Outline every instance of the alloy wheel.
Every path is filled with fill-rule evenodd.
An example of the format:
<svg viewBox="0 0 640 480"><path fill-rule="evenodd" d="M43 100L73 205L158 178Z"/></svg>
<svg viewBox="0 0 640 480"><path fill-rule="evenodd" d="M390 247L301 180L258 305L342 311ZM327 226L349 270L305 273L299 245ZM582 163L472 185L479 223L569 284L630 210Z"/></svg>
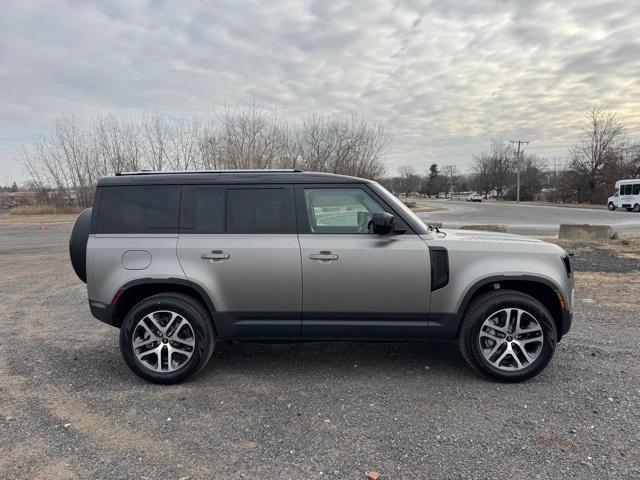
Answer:
<svg viewBox="0 0 640 480"><path fill-rule="evenodd" d="M540 355L543 349L544 333L538 320L530 313L525 310L517 308L505 308L495 312L488 316L481 326L478 339L483 356L493 367L507 371L515 371L523 369L532 364Z"/></svg>
<svg viewBox="0 0 640 480"><path fill-rule="evenodd" d="M131 344L135 355L140 364L151 371L164 373L176 371L185 365L191 357L195 348L195 336L193 328L185 317L173 311L162 310L147 314L139 321L133 331Z"/></svg>

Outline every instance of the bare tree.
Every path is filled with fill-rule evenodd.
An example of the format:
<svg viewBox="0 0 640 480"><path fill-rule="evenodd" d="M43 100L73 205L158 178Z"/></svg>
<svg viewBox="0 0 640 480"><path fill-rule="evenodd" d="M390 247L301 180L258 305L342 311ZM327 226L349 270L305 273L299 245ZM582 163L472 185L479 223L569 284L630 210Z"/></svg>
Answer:
<svg viewBox="0 0 640 480"><path fill-rule="evenodd" d="M490 176L493 189L495 189L498 197L502 196L506 187L510 184L515 169L514 160L515 156L512 145L499 140L494 140L491 144L489 152L490 172Z"/></svg>
<svg viewBox="0 0 640 480"><path fill-rule="evenodd" d="M420 190L420 183L421 179L416 173L414 167L408 165L400 166L398 170L400 175L400 188L404 193L406 197L410 196L413 192Z"/></svg>
<svg viewBox="0 0 640 480"><path fill-rule="evenodd" d="M294 131L295 142L295 150L289 154L297 159L299 167L311 171L322 171L371 178L380 178L384 172L384 165L382 158L389 143L389 134L382 125L369 125L364 119L354 116L348 119L332 118L316 114L312 114L305 117L302 122Z"/></svg>
<svg viewBox="0 0 640 480"><path fill-rule="evenodd" d="M601 175L607 159L623 140L625 135L625 126L617 117L615 113L611 113L603 106L595 105L585 114L586 124L583 130L583 137L580 143L571 148L570 153L572 164L572 168L581 173L586 182L585 189L585 195L589 201L595 201Z"/></svg>
<svg viewBox="0 0 640 480"><path fill-rule="evenodd" d="M225 109L204 117L170 117L156 113L146 116L118 117L114 115L99 116L80 127L72 117L61 117L54 125L49 134L36 139L30 149L20 149L18 156L35 183L56 192L56 201L86 206L91 204L95 186L100 177L121 171L147 169L157 170L228 169L296 168L345 174L379 179L384 172L383 156L391 138L383 126L367 122L356 116L345 119L312 114L297 122L287 123L282 121L277 110L265 109L253 102L248 105Z"/></svg>
<svg viewBox="0 0 640 480"><path fill-rule="evenodd" d="M143 130L145 139L149 166L152 170L159 171L163 170L168 161L168 151L171 133L169 123L157 112L146 119L143 126Z"/></svg>
<svg viewBox="0 0 640 480"><path fill-rule="evenodd" d="M490 157L483 153L482 155L473 157L472 165L471 169L472 173L471 178L471 184L475 191L481 193L479 194L488 195L494 187L494 184L492 172L492 165Z"/></svg>
<svg viewBox="0 0 640 480"><path fill-rule="evenodd" d="M452 164L448 165L445 165L443 170L445 178L444 181L445 190L445 194L450 194L451 199L452 198L454 187L457 177L457 167Z"/></svg>
<svg viewBox="0 0 640 480"><path fill-rule="evenodd" d="M132 171L138 170L143 167L145 156L145 149L144 140L141 134L142 126L138 118L132 117L120 119L112 114L97 117L93 122L89 135L93 136L92 140L97 151L97 173L101 176L111 172Z"/></svg>
<svg viewBox="0 0 640 480"><path fill-rule="evenodd" d="M514 158L514 152L511 145L499 140L493 140L488 151L473 157L472 170L473 174L472 179L472 183L476 189L487 193L494 189L498 197L501 197L507 186L511 184L514 171L515 171Z"/></svg>

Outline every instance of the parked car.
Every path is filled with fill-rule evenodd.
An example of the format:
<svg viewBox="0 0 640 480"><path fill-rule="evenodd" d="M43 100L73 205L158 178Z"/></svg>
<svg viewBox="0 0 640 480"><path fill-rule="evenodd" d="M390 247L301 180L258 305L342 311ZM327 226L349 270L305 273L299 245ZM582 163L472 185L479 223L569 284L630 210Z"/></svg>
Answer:
<svg viewBox="0 0 640 480"><path fill-rule="evenodd" d="M469 202L482 202L482 197L481 195L476 193L472 193L466 197L466 201Z"/></svg>
<svg viewBox="0 0 640 480"><path fill-rule="evenodd" d="M98 183L93 207L79 214L70 237L70 259L79 278L86 282L90 311L97 319L120 329L120 349L126 363L140 378L159 383L177 383L204 368L218 342L231 340L273 342L346 340L355 341L398 341L455 340L464 358L475 371L489 378L509 382L522 381L540 373L551 360L558 341L569 331L572 319L573 282L569 258L562 248L536 239L496 233L438 229L427 226L399 200L373 180L329 174L292 171L227 171L190 173L131 173L102 178Z"/></svg>
<svg viewBox="0 0 640 480"><path fill-rule="evenodd" d="M640 212L640 179L629 179L625 180L616 181L614 195L608 198L607 203L608 208L610 211L614 211L618 208L625 208L629 211Z"/></svg>

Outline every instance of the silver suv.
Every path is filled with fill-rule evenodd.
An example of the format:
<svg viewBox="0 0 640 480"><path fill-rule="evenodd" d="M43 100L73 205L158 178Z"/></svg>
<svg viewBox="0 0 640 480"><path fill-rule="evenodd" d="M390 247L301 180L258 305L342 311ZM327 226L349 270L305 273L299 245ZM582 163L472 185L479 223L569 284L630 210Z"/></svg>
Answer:
<svg viewBox="0 0 640 480"><path fill-rule="evenodd" d="M378 183L364 179L330 174L274 170L119 174L99 180L93 208L85 210L77 219L70 240L70 255L75 271L87 285L90 310L97 319L119 328L122 357L135 373L151 382L177 383L205 367L217 341L396 341L455 340L470 367L486 377L504 381L521 381L540 373L550 361L557 342L570 330L573 280L568 255L560 247L534 239L504 234L436 229L428 226Z"/></svg>

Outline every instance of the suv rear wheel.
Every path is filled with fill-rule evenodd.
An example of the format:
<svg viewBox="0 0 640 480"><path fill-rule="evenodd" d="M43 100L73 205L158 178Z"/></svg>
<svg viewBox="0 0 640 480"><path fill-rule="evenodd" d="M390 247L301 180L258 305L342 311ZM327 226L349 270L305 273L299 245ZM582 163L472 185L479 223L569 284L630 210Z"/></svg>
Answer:
<svg viewBox="0 0 640 480"><path fill-rule="evenodd" d="M529 379L541 372L549 362L554 354L557 337L555 324L549 312L541 303L530 296L517 291L507 290L497 290L480 296L474 300L465 313L458 339L459 348L464 358L473 369L482 375L496 380L508 382L517 382Z"/></svg>
<svg viewBox="0 0 640 480"><path fill-rule="evenodd" d="M122 324L120 334L120 345L122 356L129 367L141 378L156 383L169 384L178 383L201 370L207 363L213 351L214 345L214 336L211 318L203 306L193 298L183 294L173 293L165 293L152 296L140 302L129 311Z"/></svg>

